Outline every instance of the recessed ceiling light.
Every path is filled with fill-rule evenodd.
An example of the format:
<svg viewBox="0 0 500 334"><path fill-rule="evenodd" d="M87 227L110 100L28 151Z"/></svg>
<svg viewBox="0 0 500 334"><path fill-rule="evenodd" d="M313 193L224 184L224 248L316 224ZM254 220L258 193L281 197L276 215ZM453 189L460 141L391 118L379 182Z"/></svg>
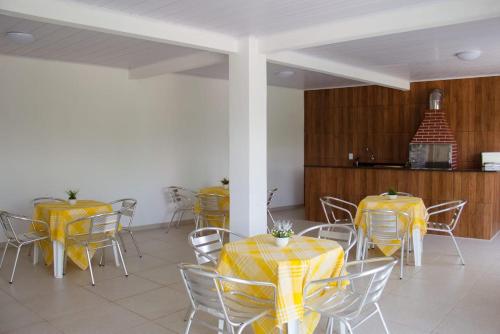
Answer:
<svg viewBox="0 0 500 334"><path fill-rule="evenodd" d="M281 70L283 71L276 72L275 75L281 78L287 78L292 76L296 73L292 70Z"/></svg>
<svg viewBox="0 0 500 334"><path fill-rule="evenodd" d="M26 44L31 43L35 40L33 35L29 33L19 32L6 32L6 37L10 40L20 44Z"/></svg>
<svg viewBox="0 0 500 334"><path fill-rule="evenodd" d="M467 51L464 51L458 52L454 55L461 60L468 61L474 60L480 57L482 52L479 50L471 50Z"/></svg>

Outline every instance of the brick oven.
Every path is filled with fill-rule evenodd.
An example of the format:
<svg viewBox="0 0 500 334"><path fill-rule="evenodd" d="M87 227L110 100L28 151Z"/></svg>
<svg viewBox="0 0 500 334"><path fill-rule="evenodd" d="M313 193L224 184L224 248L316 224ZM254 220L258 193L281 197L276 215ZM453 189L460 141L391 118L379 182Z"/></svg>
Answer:
<svg viewBox="0 0 500 334"><path fill-rule="evenodd" d="M410 164L412 168L430 168L453 169L458 168L458 147L452 131L447 122L445 113L442 107L443 91L439 89L435 89L430 93L429 104L429 109L425 113L424 118L417 131L410 143L410 150L409 152Z"/></svg>

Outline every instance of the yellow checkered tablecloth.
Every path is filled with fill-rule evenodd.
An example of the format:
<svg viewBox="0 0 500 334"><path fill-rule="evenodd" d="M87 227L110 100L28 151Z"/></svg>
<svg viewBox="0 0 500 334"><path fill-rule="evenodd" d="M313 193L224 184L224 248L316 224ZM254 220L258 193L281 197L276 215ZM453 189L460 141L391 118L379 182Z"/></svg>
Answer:
<svg viewBox="0 0 500 334"><path fill-rule="evenodd" d="M276 319L266 318L259 321L253 326L255 333L271 333L275 326L279 326L296 319L302 320L302 333L313 333L319 319L318 315L311 313L304 315L303 300L303 289L306 283L313 280L335 277L339 275L344 261L344 252L341 246L334 241L301 236L295 236L291 238L288 246L281 248L275 245L273 236L267 235L259 235L227 244L223 247L217 269L220 274L250 280L271 282L277 285L277 300ZM261 298L269 298L269 288L256 288L248 293Z"/></svg>
<svg viewBox="0 0 500 334"><path fill-rule="evenodd" d="M66 224L80 218L103 213L111 212L112 208L110 204L89 200L78 200L75 205L70 205L69 203L55 202L39 203L34 210L33 219L45 221L50 225L50 237L51 241L57 240L64 245L65 241L65 234ZM84 271L88 266L88 262L86 258L85 250L82 246L72 245L66 249L69 260L70 259ZM50 242L45 241L40 243L44 255L47 266L53 262L53 250ZM80 233L86 231L89 227L84 222L71 227L75 229L75 233Z"/></svg>
<svg viewBox="0 0 500 334"><path fill-rule="evenodd" d="M390 199L386 196L366 196L359 204L355 219L355 225L363 228L366 232L366 226L362 212L364 209L379 210L395 210L409 213L412 220L412 222L410 222L402 216L401 221L405 226L406 231L411 223L413 228L419 228L422 236L426 234L427 230L427 226L425 217L426 213L426 208L421 198L405 196L399 196L395 199ZM389 256L395 253L401 246L395 241L396 245L382 245L377 247L387 256Z"/></svg>
<svg viewBox="0 0 500 334"><path fill-rule="evenodd" d="M221 186L216 186L212 187L201 188L199 191L200 194L213 194L220 195L225 197L219 201L219 207L221 210L225 210L229 211L229 190ZM194 206L194 210L195 214L199 214L201 210L200 205L198 201L196 201ZM214 219L210 222L217 227L223 227L222 221L218 221ZM229 228L230 218L228 213L226 218L225 225L226 228Z"/></svg>

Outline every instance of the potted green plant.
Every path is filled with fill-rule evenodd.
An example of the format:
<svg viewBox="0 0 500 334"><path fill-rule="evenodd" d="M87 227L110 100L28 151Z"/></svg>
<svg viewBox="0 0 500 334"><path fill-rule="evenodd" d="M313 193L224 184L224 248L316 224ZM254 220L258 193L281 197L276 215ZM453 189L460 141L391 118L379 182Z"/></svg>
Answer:
<svg viewBox="0 0 500 334"><path fill-rule="evenodd" d="M228 179L225 177L220 181L224 189L228 189L229 185L229 179Z"/></svg>
<svg viewBox="0 0 500 334"><path fill-rule="evenodd" d="M388 192L387 193L388 198L392 200L397 199L398 195L397 196L397 191L393 188L389 188Z"/></svg>
<svg viewBox="0 0 500 334"><path fill-rule="evenodd" d="M77 190L67 190L66 193L68 196L68 203L71 205L75 205L77 201L77 197L76 197L79 191Z"/></svg>
<svg viewBox="0 0 500 334"><path fill-rule="evenodd" d="M275 237L275 244L279 247L285 247L289 242L290 237L294 234L292 227L293 224L289 221L283 221L277 220L274 224L271 234Z"/></svg>

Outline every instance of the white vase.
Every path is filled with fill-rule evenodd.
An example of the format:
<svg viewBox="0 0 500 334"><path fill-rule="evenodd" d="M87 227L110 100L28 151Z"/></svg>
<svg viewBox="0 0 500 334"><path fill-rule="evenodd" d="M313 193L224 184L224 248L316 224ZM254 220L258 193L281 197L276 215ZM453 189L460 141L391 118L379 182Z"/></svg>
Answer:
<svg viewBox="0 0 500 334"><path fill-rule="evenodd" d="M75 205L77 202L77 200L75 199L72 199L68 200L68 203L71 205Z"/></svg>
<svg viewBox="0 0 500 334"><path fill-rule="evenodd" d="M388 195L388 197L390 200L394 200L397 199L398 195Z"/></svg>
<svg viewBox="0 0 500 334"><path fill-rule="evenodd" d="M290 238L286 237L288 238L275 238L275 244L279 247L283 247L287 246L288 243Z"/></svg>

